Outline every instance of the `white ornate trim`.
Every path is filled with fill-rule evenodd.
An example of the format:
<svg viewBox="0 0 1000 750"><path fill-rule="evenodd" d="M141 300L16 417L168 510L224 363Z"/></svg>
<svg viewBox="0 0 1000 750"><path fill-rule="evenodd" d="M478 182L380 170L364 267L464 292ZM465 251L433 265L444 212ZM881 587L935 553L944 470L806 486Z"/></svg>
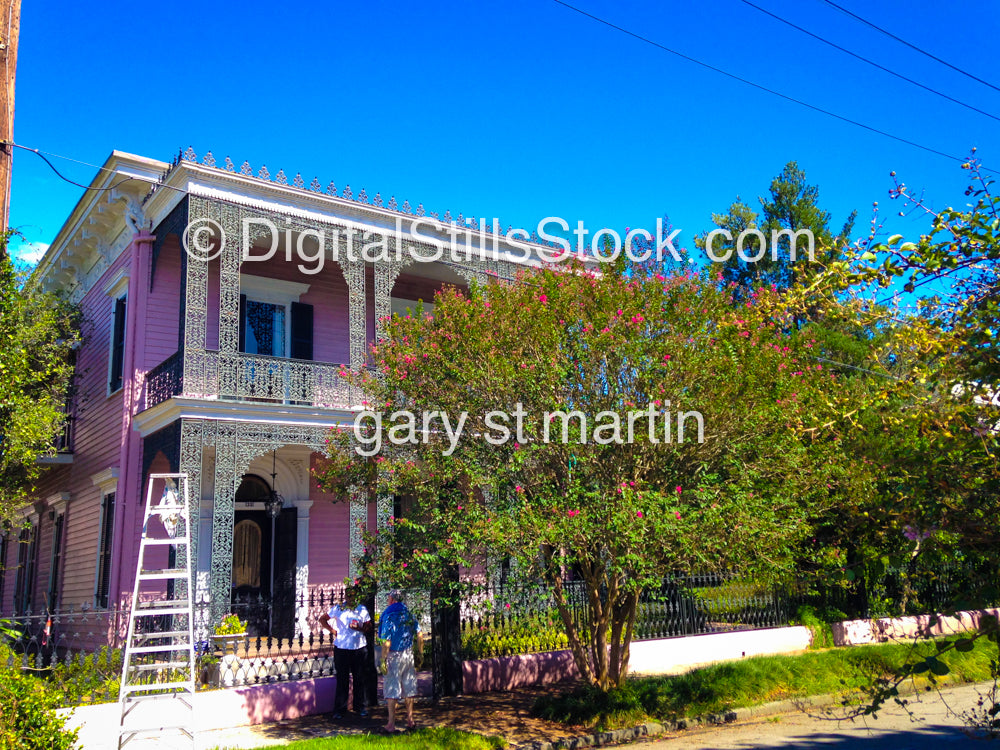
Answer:
<svg viewBox="0 0 1000 750"><path fill-rule="evenodd" d="M63 491L49 496L46 500L47 505L50 510L54 511L56 515L60 515L64 513L71 497L71 493Z"/></svg>
<svg viewBox="0 0 1000 750"><path fill-rule="evenodd" d="M100 488L102 496L113 493L117 491L117 485L120 471L118 467L110 467L90 476L94 486Z"/></svg>

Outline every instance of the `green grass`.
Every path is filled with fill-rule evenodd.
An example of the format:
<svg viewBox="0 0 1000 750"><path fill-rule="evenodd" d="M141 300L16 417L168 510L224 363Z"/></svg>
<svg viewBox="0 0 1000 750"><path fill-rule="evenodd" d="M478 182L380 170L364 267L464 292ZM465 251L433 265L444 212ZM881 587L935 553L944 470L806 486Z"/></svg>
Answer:
<svg viewBox="0 0 1000 750"><path fill-rule="evenodd" d="M841 648L790 656L759 657L701 668L682 675L636 679L606 693L593 688L581 687L557 697L545 697L536 702L533 712L536 716L572 724L583 724L603 729L630 726L650 720L667 720L695 716L785 699L832 693L849 694L871 684L875 677L888 676L906 663L918 661L937 650L934 643L922 643L914 649L910 644L890 644ZM973 650L964 653L953 650L939 658L950 667L950 675L938 681L970 682L991 679L990 663L997 658L997 645L981 638ZM927 680L920 676L918 684L927 684Z"/></svg>
<svg viewBox="0 0 1000 750"><path fill-rule="evenodd" d="M297 741L280 746L282 750L345 750L390 748L394 750L498 750L507 744L499 738L488 738L447 728L425 728L415 731L388 736L372 735L346 735Z"/></svg>

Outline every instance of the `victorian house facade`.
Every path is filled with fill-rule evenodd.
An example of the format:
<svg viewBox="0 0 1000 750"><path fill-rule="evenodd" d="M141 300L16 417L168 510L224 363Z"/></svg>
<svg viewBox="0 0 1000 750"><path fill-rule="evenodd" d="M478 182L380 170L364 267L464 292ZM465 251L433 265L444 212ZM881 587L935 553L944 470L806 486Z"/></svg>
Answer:
<svg viewBox="0 0 1000 750"><path fill-rule="evenodd" d="M195 156L191 150L168 163L114 151L64 224L35 272L43 285L72 294L85 315L84 343L78 352L71 429L47 464L34 503L24 508L25 530L7 534L0 548L0 616L77 612L110 613L127 608L132 591L148 476L153 473L184 473L190 485L195 586L204 627L230 610L237 596L268 602L267 619L251 624L259 633L286 637L311 631L320 612L309 611L310 591L335 587L352 571L363 528L384 522L392 512L392 497L341 499L326 494L310 479L331 428L351 424L365 397L346 383L341 372L365 367L383 318L432 299L446 284L464 288L514 276L519 264L537 262L546 248L530 240L518 243L475 220L428 214L420 207L293 178Z"/></svg>

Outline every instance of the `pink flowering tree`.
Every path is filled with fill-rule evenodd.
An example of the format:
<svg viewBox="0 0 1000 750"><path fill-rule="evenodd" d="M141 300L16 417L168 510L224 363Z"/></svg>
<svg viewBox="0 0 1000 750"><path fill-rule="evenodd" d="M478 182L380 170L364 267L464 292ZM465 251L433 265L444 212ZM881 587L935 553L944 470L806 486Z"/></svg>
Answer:
<svg viewBox="0 0 1000 750"><path fill-rule="evenodd" d="M604 689L624 681L641 594L660 587L664 575L696 568L742 569L764 580L788 574L812 522L853 479L841 470L838 444L809 431L827 408L824 394L838 384L796 336L770 290L755 291L740 303L717 280L690 273L605 265L599 275L574 264L524 271L514 283L495 282L467 293L451 288L436 296L434 314L392 319L374 353L377 374L356 376L382 420L380 445L374 444L374 419L357 435L348 429L332 436L328 462L317 474L322 486L342 492L361 486L406 497L407 512L369 537L364 564L379 582L427 585L461 566L470 570L486 556L510 559L517 574L548 586L582 678ZM587 616L576 620L564 581L571 570L584 583ZM404 413L412 414L421 428L408 444L391 444L389 437L406 437ZM422 430L423 414L448 414L450 434L439 415Z"/></svg>

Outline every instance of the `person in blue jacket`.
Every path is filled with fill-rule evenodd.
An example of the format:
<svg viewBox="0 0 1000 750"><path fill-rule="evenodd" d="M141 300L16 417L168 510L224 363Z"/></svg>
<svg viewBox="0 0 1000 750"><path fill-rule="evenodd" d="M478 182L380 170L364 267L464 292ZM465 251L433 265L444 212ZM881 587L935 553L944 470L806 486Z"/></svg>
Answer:
<svg viewBox="0 0 1000 750"><path fill-rule="evenodd" d="M401 698L404 702L407 714L406 729L413 729L415 725L413 716L414 698L417 693L417 683L414 663L413 644L416 639L418 649L422 649L422 635L419 624L405 604L401 590L394 590L388 593L388 606L380 618L379 636L382 642L381 653L386 672L383 686L383 690L388 706L388 721L384 730L391 732L396 731L395 720L396 704Z"/></svg>

